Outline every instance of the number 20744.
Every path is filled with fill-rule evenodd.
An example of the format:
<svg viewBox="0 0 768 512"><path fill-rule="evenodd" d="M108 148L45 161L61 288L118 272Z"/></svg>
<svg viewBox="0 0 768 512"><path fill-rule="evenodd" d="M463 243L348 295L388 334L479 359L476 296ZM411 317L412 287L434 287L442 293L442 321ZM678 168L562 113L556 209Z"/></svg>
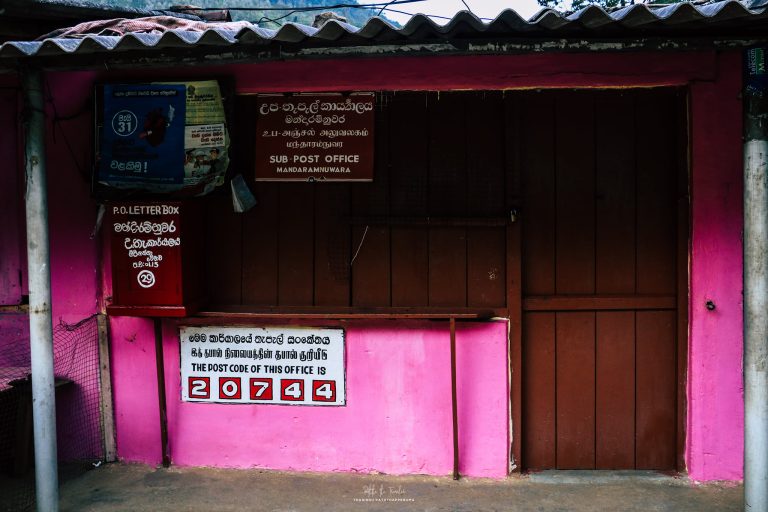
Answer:
<svg viewBox="0 0 768 512"><path fill-rule="evenodd" d="M215 390L219 400L224 401L232 400L241 401L243 396L247 397L247 402L307 402L335 402L337 397L336 382L332 380L314 380L306 382L301 379L286 379L258 378L242 379L238 377L223 377L218 377L218 384ZM188 377L188 395L191 400L213 400L211 377Z"/></svg>

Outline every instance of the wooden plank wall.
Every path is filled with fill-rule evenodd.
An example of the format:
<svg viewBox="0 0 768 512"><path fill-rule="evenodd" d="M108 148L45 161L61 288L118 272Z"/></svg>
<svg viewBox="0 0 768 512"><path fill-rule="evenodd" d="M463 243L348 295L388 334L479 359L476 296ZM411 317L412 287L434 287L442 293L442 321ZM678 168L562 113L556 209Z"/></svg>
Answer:
<svg viewBox="0 0 768 512"><path fill-rule="evenodd" d="M21 277L22 267L24 217L20 209L19 198L23 192L19 190L19 177L21 173L18 167L17 154L18 150L17 139L17 92L13 90L0 90L0 125L3 135L0 139L0 152L3 161L2 174L2 187L0 187L0 240L0 305L19 305L22 301L22 281Z"/></svg>
<svg viewBox="0 0 768 512"><path fill-rule="evenodd" d="M453 218L505 218L505 100L501 92L472 93L398 93L379 96L376 115L374 181L370 183L251 183L259 205L245 214L234 214L227 193L207 199L208 219L207 274L209 302L215 306L343 308L505 308L505 227L425 227L396 221ZM255 96L237 97L237 121L233 133L233 165L249 180L253 173Z"/></svg>
<svg viewBox="0 0 768 512"><path fill-rule="evenodd" d="M228 194L208 198L207 279L211 307L268 308L273 311L409 308L421 313L433 308L485 308L505 315L507 305L523 304L521 349L514 354L522 369L522 421L516 424L515 439L526 468L674 469L680 426L677 421L679 364L677 339L678 241L677 205L680 158L680 94L673 90L626 91L470 92L444 93L409 92L381 95L377 98L374 181L370 183L251 183L259 204L247 214L233 214ZM233 167L250 180L253 174L255 96L237 98L238 119L233 134ZM497 225L424 226L425 219L492 219ZM511 209L520 207L522 226L503 224Z"/></svg>
<svg viewBox="0 0 768 512"><path fill-rule="evenodd" d="M677 211L678 148L685 147L678 139L678 98L675 91L576 92L526 93L520 100L520 122L530 128L520 138L523 191L523 297L528 306L523 319L523 460L526 468L594 469L674 469L676 440L677 311L674 306L677 284Z"/></svg>

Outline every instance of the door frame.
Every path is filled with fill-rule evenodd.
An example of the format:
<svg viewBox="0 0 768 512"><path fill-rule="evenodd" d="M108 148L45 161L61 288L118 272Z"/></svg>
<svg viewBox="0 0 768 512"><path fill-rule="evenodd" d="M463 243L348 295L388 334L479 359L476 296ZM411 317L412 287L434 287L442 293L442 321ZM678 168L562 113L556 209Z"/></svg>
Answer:
<svg viewBox="0 0 768 512"><path fill-rule="evenodd" d="M687 404L688 349L690 332L689 319L690 293L691 219L691 142L690 87L670 86L678 93L677 112L678 173L677 188L676 295L677 299L676 354L677 361L676 380L676 438L675 442L676 468L678 473L686 473L685 456ZM522 271L522 231L518 216L523 213L518 211L522 193L519 175L519 158L516 145L511 143L521 128L517 117L509 118L511 107L507 107L507 206L511 217L506 229L507 306L509 323L508 354L510 373L509 391L510 407L510 438L509 473L521 473L524 463L522 452L523 389L522 372ZM514 115L516 101L512 101L511 114Z"/></svg>

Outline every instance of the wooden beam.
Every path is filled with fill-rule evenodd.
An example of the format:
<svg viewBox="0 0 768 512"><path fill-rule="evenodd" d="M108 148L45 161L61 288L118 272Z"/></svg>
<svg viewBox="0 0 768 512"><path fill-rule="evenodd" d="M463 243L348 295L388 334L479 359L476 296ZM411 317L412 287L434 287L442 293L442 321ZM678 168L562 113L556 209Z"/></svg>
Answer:
<svg viewBox="0 0 768 512"><path fill-rule="evenodd" d="M109 336L107 318L104 314L97 315L99 358L100 396L102 431L105 462L114 462L116 459L116 446L113 401L111 383L111 377L109 343Z"/></svg>
<svg viewBox="0 0 768 512"><path fill-rule="evenodd" d="M618 295L603 295L561 296L530 296L523 299L523 310L528 311L581 311L604 310L658 310L675 309L677 305L677 299L675 295L665 296Z"/></svg>

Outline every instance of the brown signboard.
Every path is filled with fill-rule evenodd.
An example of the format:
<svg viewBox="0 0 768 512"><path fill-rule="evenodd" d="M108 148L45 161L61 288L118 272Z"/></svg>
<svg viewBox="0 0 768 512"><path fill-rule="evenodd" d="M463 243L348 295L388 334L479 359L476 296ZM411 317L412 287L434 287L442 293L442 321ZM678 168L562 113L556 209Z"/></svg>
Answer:
<svg viewBox="0 0 768 512"><path fill-rule="evenodd" d="M325 94L277 95L259 95L258 102L257 132L255 148L256 166L256 180L269 181L371 181L373 177L373 137L375 93L361 93L343 94L329 93Z"/></svg>

